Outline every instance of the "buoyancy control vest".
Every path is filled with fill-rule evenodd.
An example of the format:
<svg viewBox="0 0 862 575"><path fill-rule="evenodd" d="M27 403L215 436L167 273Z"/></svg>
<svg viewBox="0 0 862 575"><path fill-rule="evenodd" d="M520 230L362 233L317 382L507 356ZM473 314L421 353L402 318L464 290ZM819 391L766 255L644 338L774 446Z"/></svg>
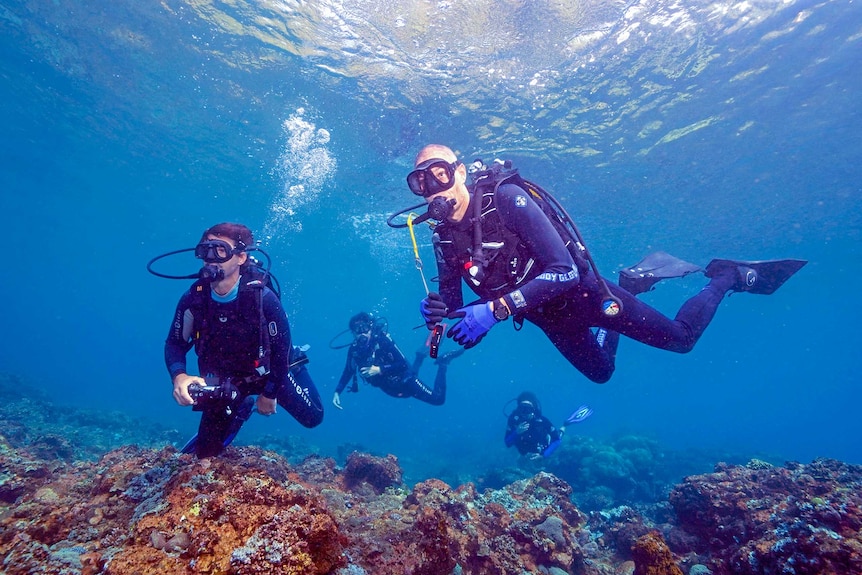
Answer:
<svg viewBox="0 0 862 575"><path fill-rule="evenodd" d="M266 272L254 265L248 265L242 269L237 297L231 302L219 303L212 300L210 281L197 280L191 288L190 309L194 318L193 329L193 340L202 375L228 376L253 379L263 377L269 373L271 354L269 334L263 309L263 299L267 276Z"/></svg>
<svg viewBox="0 0 862 575"><path fill-rule="evenodd" d="M471 205L473 212L471 218L472 234L454 233L455 224L446 223L438 225L432 238L436 257L447 265L458 269L465 281L474 287L490 294L513 289L537 276L542 270L534 268L535 260L521 239L505 225L497 210L497 197L500 186L510 184L518 186L537 204L552 224L571 255L580 273L584 274L589 267L585 246L567 226L565 216L559 213L550 194L534 183L522 178L516 169L505 168L502 164L496 164L490 168L474 174L474 183L467 187L472 194Z"/></svg>

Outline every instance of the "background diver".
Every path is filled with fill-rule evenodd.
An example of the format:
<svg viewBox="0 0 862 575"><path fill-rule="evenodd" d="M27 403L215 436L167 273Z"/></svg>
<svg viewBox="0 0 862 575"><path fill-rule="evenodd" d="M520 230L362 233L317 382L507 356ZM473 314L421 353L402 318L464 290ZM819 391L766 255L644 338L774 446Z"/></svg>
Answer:
<svg viewBox="0 0 862 575"><path fill-rule="evenodd" d="M771 294L807 262L800 260L754 261L712 260L704 272L711 282L683 304L673 320L634 297L662 279L685 275L701 268L659 252L622 273L619 287L602 279L569 218L551 218L538 187L520 178L516 170L480 169L469 186L467 168L446 145L428 145L420 151L406 180L411 191L429 203L428 216L439 221L432 235L438 264L439 294L432 292L421 301L420 310L429 329L448 318L460 320L446 334L467 349L477 345L494 325L511 317L517 322L527 320L538 326L569 362L591 380L603 384L613 375L619 333L654 347L685 354L692 349L712 319L724 296L730 292ZM464 306L461 279L481 298L478 302Z"/></svg>
<svg viewBox="0 0 862 575"><path fill-rule="evenodd" d="M581 406L571 414L558 429L542 413L541 406L536 395L526 390L517 396L515 409L509 414L504 439L506 447L515 446L519 453L531 459L537 459L541 457L549 457L561 444L567 425L581 422L592 414L592 409L585 405Z"/></svg>
<svg viewBox="0 0 862 575"><path fill-rule="evenodd" d="M177 306L165 345L165 361L173 383L173 395L178 404L202 412L198 433L182 450L187 453L194 452L201 458L217 455L229 444L254 409L266 416L275 414L278 403L303 426L311 428L321 423L324 414L320 396L304 364L308 362L301 349L292 346L288 320L277 295L266 285L266 277L250 262L248 251L255 249L251 231L243 224L221 223L206 230L194 251L205 263L198 280L182 296ZM199 376L188 374L185 355L194 346L197 355Z"/></svg>
<svg viewBox="0 0 862 575"><path fill-rule="evenodd" d="M462 354L464 350L457 350L446 354L434 361L438 367L433 389L430 388L417 377L420 368L425 356L424 352L417 352L413 364L410 365L385 328L385 321L374 319L368 312L360 312L349 319L349 328L354 338L349 347L345 366L334 393L332 402L335 407L342 409L340 395L352 380L350 391L358 392L357 374L369 384L380 389L388 395L398 398L415 398L434 406L441 406L445 401L447 368L451 360Z"/></svg>

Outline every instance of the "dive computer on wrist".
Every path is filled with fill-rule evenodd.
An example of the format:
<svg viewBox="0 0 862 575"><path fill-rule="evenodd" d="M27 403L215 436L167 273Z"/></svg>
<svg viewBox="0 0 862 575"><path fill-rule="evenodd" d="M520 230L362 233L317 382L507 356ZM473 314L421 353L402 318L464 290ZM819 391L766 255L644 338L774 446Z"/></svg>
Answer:
<svg viewBox="0 0 862 575"><path fill-rule="evenodd" d="M510 316L510 312L508 308L504 305L497 301L492 304L493 310L493 317L499 321L504 321Z"/></svg>

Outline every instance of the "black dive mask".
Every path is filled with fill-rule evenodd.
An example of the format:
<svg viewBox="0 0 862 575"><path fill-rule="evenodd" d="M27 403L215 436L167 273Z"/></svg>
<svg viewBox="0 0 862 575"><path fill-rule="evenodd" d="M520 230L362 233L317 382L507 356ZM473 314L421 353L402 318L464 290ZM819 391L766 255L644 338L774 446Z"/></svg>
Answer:
<svg viewBox="0 0 862 575"><path fill-rule="evenodd" d="M450 163L438 158L432 158L418 165L415 170L409 173L407 177L408 186L415 195L423 197L428 197L451 188L455 180L455 171L461 163L457 161Z"/></svg>
<svg viewBox="0 0 862 575"><path fill-rule="evenodd" d="M538 413L538 409L529 401L522 401L516 406L515 413L523 419L531 419L535 418Z"/></svg>
<svg viewBox="0 0 862 575"><path fill-rule="evenodd" d="M372 320L363 320L353 323L355 324L351 326L351 330L354 336L359 336L371 331L372 327Z"/></svg>
<svg viewBox="0 0 862 575"><path fill-rule="evenodd" d="M243 252L245 247L236 246L236 248L232 247L228 242L222 240L214 239L200 242L195 248L195 257L204 260L207 264L216 263L223 263L229 261L233 256Z"/></svg>

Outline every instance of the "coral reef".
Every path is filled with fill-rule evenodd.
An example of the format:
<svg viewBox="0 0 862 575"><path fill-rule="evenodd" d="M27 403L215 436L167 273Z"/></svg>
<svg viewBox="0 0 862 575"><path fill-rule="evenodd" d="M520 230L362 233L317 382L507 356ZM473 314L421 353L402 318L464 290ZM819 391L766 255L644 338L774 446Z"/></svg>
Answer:
<svg viewBox="0 0 862 575"><path fill-rule="evenodd" d="M79 460L96 460L110 450L131 443L148 447L160 447L168 443L176 444L184 440L175 430L162 428L149 421L131 416L124 412L74 408L58 405L42 390L13 375L0 373L0 429L4 435L2 443L15 448L26 448L28 453L41 460L58 460L68 462Z"/></svg>
<svg viewBox="0 0 862 575"><path fill-rule="evenodd" d="M583 510L589 511L609 509L624 505L633 506L651 505L666 500L671 486L685 476L707 472L713 468L715 461L727 461L743 464L751 455L695 451L675 452L662 448L656 440L644 436L624 435L605 441L596 438L569 434L552 458L536 460L521 457L515 466L507 463L489 469L475 481L484 487L499 488L514 481L528 477L540 471L548 471L563 479L573 486L575 499Z"/></svg>
<svg viewBox="0 0 862 575"><path fill-rule="evenodd" d="M168 448L158 451L127 447L110 452L99 461L54 468L22 488L14 504L6 505L0 517L0 548L8 575L31 573L102 573L114 575L163 572L175 574L224 573L243 575L283 572L298 575L320 575L339 571L447 575L454 572L500 574L556 568L561 573L575 572L582 556L578 542L583 516L571 502L569 486L550 474L541 474L499 490L478 494L470 483L455 490L437 479L420 483L413 489L349 490L346 469L338 472L333 463L314 457L295 467L279 456L256 448L229 448L222 457L202 461ZM356 454L355 459L387 470L384 476L391 479L393 459ZM27 460L10 449L1 458L7 471L25 472L6 462Z"/></svg>
<svg viewBox="0 0 862 575"><path fill-rule="evenodd" d="M459 487L426 476L410 489L395 455L372 455L346 445L344 467L297 441L268 441L279 453L255 447L229 447L221 457L201 461L167 446L165 432L130 418L55 407L42 397L24 392L16 379L0 377L0 528L0 556L4 575L130 575L138 573L344 575L391 573L410 575L499 575L535 573L555 575L769 575L862 574L862 467L831 460L775 466L761 458L744 465L718 464L712 472L670 481L684 468L703 465L703 454L672 455L647 438L627 436L608 442L573 437L551 460L525 461L491 471L473 484L453 469ZM144 448L115 445L126 434Z"/></svg>
<svg viewBox="0 0 862 575"><path fill-rule="evenodd" d="M705 563L716 575L782 573L801 575L833 573L862 573L862 466L849 465L835 460L818 459L807 465L792 462L783 467L775 467L756 460L745 466L717 465L714 473L688 477L670 493L670 501L678 516L678 526L668 539L677 553L697 553L710 558Z"/></svg>
<svg viewBox="0 0 862 575"><path fill-rule="evenodd" d="M436 478L423 481L409 489L401 483L396 459L354 452L341 470L332 459L313 456L298 464L256 447L230 447L221 457L204 460L178 453L172 446L157 450L127 446L110 452L97 461L64 463L55 459L40 460L31 453L0 443L0 549L5 574L120 575L145 573L252 575L277 572L298 575L397 573L417 575L552 573L556 575L678 575L682 573L745 574L792 573L797 575L862 572L862 497L859 490L862 468L825 459L781 468L755 462L749 467L720 464L713 474L691 476L673 489L668 507L652 507L652 518L625 506L584 515L573 503L571 486L551 473L541 472L503 487L478 492L472 482L454 488Z"/></svg>

